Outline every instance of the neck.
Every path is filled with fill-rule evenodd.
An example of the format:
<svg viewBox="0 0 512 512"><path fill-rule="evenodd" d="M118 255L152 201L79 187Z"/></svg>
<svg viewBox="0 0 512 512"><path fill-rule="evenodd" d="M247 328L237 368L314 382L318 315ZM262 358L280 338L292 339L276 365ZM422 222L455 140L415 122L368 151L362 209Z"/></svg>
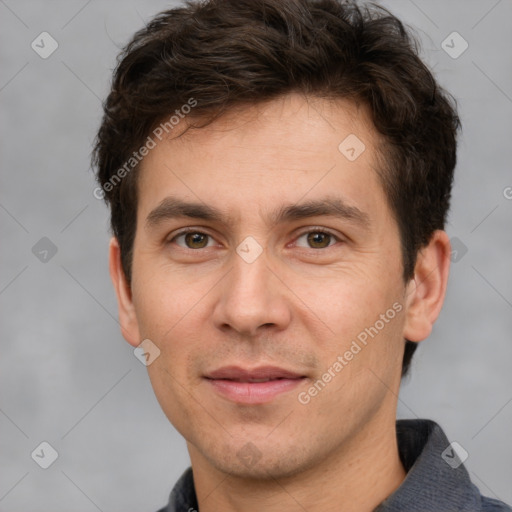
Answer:
<svg viewBox="0 0 512 512"><path fill-rule="evenodd" d="M194 474L194 481L200 512L214 512L220 510L227 512L259 512L263 509L268 512L294 512L301 509L310 512L332 512L342 510L346 512L371 512L400 486L406 475L399 458L395 429L395 418L388 418L385 425L378 421L368 425L320 463L313 466L291 477L262 480L249 479L226 475L210 465L193 446L188 445Z"/></svg>

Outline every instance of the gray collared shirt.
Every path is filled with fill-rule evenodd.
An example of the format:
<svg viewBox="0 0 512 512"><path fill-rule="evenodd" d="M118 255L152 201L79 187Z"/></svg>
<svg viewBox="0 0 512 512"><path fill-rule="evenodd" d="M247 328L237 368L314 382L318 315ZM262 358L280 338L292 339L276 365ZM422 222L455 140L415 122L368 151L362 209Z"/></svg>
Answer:
<svg viewBox="0 0 512 512"><path fill-rule="evenodd" d="M450 447L450 443L440 426L431 420L420 419L416 420L398 420L396 426L399 454L407 475L400 487L377 507L373 512L512 512L512 508L498 500L482 496L476 486L471 482L467 471L454 450ZM199 512L191 468L189 467L183 474L173 488L168 505L158 512Z"/></svg>

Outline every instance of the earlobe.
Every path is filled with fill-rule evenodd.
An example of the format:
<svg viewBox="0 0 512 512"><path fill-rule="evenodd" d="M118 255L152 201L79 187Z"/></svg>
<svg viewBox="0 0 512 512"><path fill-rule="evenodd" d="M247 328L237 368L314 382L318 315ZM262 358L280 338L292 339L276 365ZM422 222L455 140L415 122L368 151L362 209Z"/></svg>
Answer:
<svg viewBox="0 0 512 512"><path fill-rule="evenodd" d="M121 262L121 254L119 244L114 236L109 243L109 270L116 294L118 303L119 321L123 337L133 346L138 346L140 343L140 336L136 314L132 299L132 292L130 286L127 281Z"/></svg>
<svg viewBox="0 0 512 512"><path fill-rule="evenodd" d="M449 238L445 231L437 230L433 234L428 245L418 253L414 276L407 287L406 306L406 316L403 337L408 340L416 342L422 341L430 335L433 326L441 310L445 296L449 273L451 249Z"/></svg>

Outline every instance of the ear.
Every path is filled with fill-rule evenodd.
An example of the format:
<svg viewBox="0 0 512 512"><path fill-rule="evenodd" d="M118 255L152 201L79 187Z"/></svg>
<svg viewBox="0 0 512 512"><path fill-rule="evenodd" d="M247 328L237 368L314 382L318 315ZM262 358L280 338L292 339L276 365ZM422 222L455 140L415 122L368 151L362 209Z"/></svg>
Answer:
<svg viewBox="0 0 512 512"><path fill-rule="evenodd" d="M439 315L444 301L448 278L450 265L451 247L449 238L445 231L437 230L433 234L428 245L421 250L418 254L413 277L407 286L406 307L406 314L403 335L405 339L415 342L422 341L430 335L434 323Z"/></svg>
<svg viewBox="0 0 512 512"><path fill-rule="evenodd" d="M121 263L121 251L117 240L114 236L109 243L109 269L111 278L116 292L118 304L119 319L122 335L131 345L135 347L139 345L141 341L135 310L132 300L132 294Z"/></svg>

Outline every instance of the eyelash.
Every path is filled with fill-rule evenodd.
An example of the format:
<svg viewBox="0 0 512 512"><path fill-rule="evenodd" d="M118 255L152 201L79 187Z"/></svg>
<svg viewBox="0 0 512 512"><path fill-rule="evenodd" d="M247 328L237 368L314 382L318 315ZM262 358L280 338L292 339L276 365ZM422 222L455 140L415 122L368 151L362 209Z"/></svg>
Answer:
<svg viewBox="0 0 512 512"><path fill-rule="evenodd" d="M329 230L325 228L319 227L314 227L297 234L296 240L305 235L312 233L320 233L328 235L335 239L338 242L342 242L343 240ZM184 228L184 229L175 234L167 243L169 244L174 242L178 237L191 233L199 234L204 235L213 239L214 237L207 233L194 228ZM320 249L311 247L307 248L301 247L301 249L310 249L314 251L324 250L334 246L336 244L332 244ZM178 246L182 249L186 251L197 252L209 248L207 247L200 249L193 249L186 247Z"/></svg>

